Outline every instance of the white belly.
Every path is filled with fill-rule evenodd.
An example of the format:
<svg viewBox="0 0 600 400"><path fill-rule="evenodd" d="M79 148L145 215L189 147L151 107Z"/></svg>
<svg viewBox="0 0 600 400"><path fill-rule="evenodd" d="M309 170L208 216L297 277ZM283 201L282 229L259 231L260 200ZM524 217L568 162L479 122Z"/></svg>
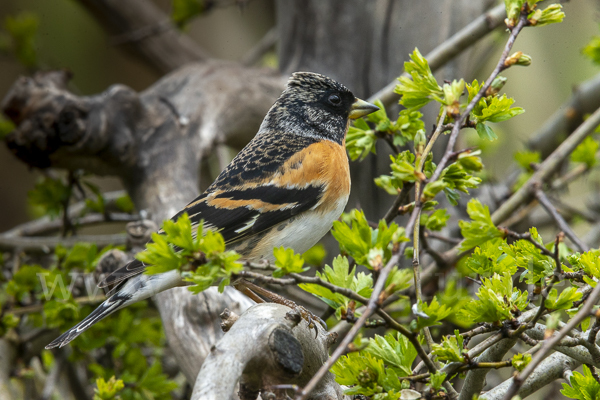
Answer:
<svg viewBox="0 0 600 400"><path fill-rule="evenodd" d="M251 261L256 261L264 259L274 262L273 249L281 246L293 249L295 253L303 253L316 244L332 227L333 222L339 218L343 211L347 202L348 198L346 197L338 200L336 207L327 212L320 212L312 210L307 211L298 216L291 222L284 222L273 228L256 247L247 258Z"/></svg>

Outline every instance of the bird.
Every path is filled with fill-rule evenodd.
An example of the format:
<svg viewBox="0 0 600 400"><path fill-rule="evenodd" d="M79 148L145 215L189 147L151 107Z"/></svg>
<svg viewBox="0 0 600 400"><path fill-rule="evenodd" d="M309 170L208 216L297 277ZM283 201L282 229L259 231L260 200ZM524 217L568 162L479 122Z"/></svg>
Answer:
<svg viewBox="0 0 600 400"><path fill-rule="evenodd" d="M314 246L329 230L342 213L348 201L351 186L348 157L345 148L345 138L351 121L379 110L377 106L355 97L347 87L326 76L311 72L296 72L291 75L283 92L268 111L255 136L235 157L206 190L171 218L175 222L183 213L187 213L194 229L203 220L204 227L218 231L222 234L228 250L234 250L240 254L241 260L251 262L274 261L273 249L283 246L301 254ZM185 284L177 270L154 275L143 274L146 267L142 261L135 259L99 282L99 287L111 287L108 298L78 324L47 345L46 349L63 347L97 322L116 311L133 303L150 297L159 292Z"/></svg>

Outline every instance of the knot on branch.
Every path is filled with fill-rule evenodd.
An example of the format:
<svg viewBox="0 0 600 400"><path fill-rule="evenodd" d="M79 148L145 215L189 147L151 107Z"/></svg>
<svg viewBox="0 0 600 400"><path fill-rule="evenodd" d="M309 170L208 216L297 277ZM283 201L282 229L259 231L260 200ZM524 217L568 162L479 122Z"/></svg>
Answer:
<svg viewBox="0 0 600 400"><path fill-rule="evenodd" d="M156 232L158 228L157 224L151 220L147 219L142 220L128 223L126 226L127 240L127 249L143 248L151 239L152 233Z"/></svg>
<svg viewBox="0 0 600 400"><path fill-rule="evenodd" d="M222 321L220 326L223 332L228 332L236 321L240 318L237 314L226 308L223 312L219 315Z"/></svg>
<svg viewBox="0 0 600 400"><path fill-rule="evenodd" d="M283 370L285 372L291 375L298 375L302 372L302 368L304 363L304 356L302 351L302 347L299 341L287 330L278 328L273 330L269 338L269 346L276 362Z"/></svg>

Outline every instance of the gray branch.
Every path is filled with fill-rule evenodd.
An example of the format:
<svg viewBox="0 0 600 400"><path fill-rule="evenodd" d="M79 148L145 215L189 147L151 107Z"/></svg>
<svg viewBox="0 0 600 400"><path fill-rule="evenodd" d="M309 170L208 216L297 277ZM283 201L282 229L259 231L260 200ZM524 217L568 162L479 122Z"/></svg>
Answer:
<svg viewBox="0 0 600 400"><path fill-rule="evenodd" d="M518 395L524 398L552 382L557 379L562 378L565 372L577 368L581 363L561 353L554 353L540 363L534 371L523 384L519 390ZM513 382L513 378L510 378L486 393L482 394L479 398L481 400L501 400Z"/></svg>
<svg viewBox="0 0 600 400"><path fill-rule="evenodd" d="M287 390L293 396L293 385L304 386L328 357L328 348L332 343L331 336L317 325L318 333L315 338L315 328L308 328L308 323L295 311L286 306L270 303L262 303L251 307L232 324L231 315L227 315L226 326L229 330L225 335L211 350L196 379L192 400L219 400L232 398L237 383L240 382L240 398L245 399L255 398L259 391L267 391L282 395ZM309 399L345 399L341 387L335 381L332 374L328 373L312 393Z"/></svg>

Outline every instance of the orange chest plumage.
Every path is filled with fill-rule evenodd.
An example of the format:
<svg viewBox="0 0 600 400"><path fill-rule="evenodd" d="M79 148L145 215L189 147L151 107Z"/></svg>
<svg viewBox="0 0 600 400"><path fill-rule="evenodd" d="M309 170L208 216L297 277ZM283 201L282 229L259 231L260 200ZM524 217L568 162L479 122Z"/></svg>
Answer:
<svg viewBox="0 0 600 400"><path fill-rule="evenodd" d="M295 187L300 188L309 185L323 187L321 198L314 211L326 212L336 207L340 199L347 199L351 186L348 159L345 148L345 143L339 144L324 140L319 142L311 144L288 159L281 167L269 180L278 186L291 188Z"/></svg>

